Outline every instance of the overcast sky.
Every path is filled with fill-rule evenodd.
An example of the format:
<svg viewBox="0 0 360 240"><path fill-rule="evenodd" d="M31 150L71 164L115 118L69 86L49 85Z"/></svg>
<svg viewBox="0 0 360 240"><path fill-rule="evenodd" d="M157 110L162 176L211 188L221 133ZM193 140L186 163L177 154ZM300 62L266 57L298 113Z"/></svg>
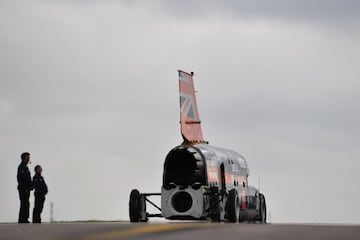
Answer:
<svg viewBox="0 0 360 240"><path fill-rule="evenodd" d="M250 167L250 185L260 186L266 197L272 222L343 223L360 223L360 194L358 190L360 161L360 2L355 0L279 1L101 1L40 0L24 1L0 1L0 186L0 222L17 222L19 206L16 178L16 172L22 151L31 152L31 173L36 164L42 165L49 190L42 219L49 222L50 202L54 204L54 220L102 219L107 220L128 219L128 198L131 189L136 188L143 192L160 192L163 162L168 150L182 142L179 127L178 69L195 72L195 84L204 136L212 145L233 149L245 156Z"/></svg>

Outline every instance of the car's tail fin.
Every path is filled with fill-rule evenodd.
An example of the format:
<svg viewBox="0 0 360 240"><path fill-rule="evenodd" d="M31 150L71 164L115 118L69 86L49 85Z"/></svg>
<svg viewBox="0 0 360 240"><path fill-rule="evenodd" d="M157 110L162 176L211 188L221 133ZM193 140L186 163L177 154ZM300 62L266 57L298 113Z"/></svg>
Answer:
<svg viewBox="0 0 360 240"><path fill-rule="evenodd" d="M197 104L194 87L193 78L193 73L190 74L180 70L178 70L179 74L179 81L180 103L180 115L181 133L184 140L184 144L206 143L203 138L200 119Z"/></svg>

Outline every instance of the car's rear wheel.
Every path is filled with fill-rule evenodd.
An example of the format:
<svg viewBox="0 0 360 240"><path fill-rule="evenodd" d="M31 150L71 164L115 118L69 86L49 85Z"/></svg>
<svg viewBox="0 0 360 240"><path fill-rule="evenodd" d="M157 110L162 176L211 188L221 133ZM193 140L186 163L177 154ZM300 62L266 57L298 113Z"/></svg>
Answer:
<svg viewBox="0 0 360 240"><path fill-rule="evenodd" d="M226 214L228 222L230 222L235 223L239 221L240 209L240 200L238 196L238 191L237 193L236 189L232 189L229 193L226 204L225 208L226 210Z"/></svg>
<svg viewBox="0 0 360 240"><path fill-rule="evenodd" d="M265 198L263 194L260 194L260 215L259 213L260 217L260 222L266 224L267 213L266 212L266 203Z"/></svg>

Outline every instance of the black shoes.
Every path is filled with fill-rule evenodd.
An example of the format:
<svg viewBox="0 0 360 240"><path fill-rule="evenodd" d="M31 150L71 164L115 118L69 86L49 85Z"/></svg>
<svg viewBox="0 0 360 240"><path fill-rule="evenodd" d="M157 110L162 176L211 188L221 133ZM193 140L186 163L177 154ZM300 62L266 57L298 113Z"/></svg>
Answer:
<svg viewBox="0 0 360 240"><path fill-rule="evenodd" d="M20 224L26 224L31 223L27 220L23 220L18 222Z"/></svg>

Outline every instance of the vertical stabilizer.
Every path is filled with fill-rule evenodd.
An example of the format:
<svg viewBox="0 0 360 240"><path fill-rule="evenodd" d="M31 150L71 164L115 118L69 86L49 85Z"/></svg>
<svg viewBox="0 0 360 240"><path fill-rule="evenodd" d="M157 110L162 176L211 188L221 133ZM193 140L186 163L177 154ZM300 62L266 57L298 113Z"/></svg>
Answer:
<svg viewBox="0 0 360 240"><path fill-rule="evenodd" d="M180 70L178 70L179 74L179 81L180 103L180 117L181 131L185 144L203 143L205 142L203 138L200 119L196 100L193 79L193 73L190 74Z"/></svg>

